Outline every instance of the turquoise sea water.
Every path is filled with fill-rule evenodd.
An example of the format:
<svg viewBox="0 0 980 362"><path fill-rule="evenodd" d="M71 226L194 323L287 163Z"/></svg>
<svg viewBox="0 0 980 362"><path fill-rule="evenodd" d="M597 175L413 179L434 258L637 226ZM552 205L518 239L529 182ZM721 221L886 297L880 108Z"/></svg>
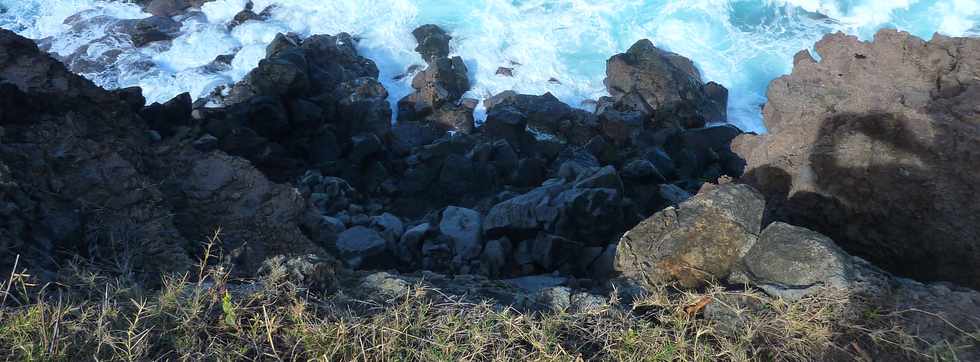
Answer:
<svg viewBox="0 0 980 362"><path fill-rule="evenodd" d="M602 83L607 57L626 49L637 40L648 37L658 46L694 59L706 80L713 80L730 88L730 122L748 131L764 132L760 110L769 81L790 71L793 53L810 47L827 32L842 31L868 40L881 27L899 28L928 39L936 32L957 36L980 36L980 1L974 0L619 0L254 0L256 11L275 4L271 21L247 23L229 32L225 25L243 6L246 0L219 0L205 5L200 15L184 20L183 34L170 46L128 50L110 69L85 75L105 87L142 86L149 101L162 101L186 90L199 97L219 85L238 81L264 56L264 47L279 32L290 31L305 35L346 31L360 38L359 49L378 63L393 102L410 91L408 82L393 79L411 65L420 63L410 31L420 24L439 24L454 34L453 51L467 62L475 84L470 95L479 99L507 89L536 94L550 92L573 106L606 94ZM146 16L134 5L116 1L90 0L0 0L0 26L35 39L53 37L51 51L66 55L101 37L99 26L80 28L64 24L65 18L82 12L84 17L137 18ZM236 53L232 68L216 72L201 68L217 55ZM516 63L513 78L495 75L497 67ZM104 44L86 49L93 59L110 47ZM562 84L548 82L553 77Z"/></svg>

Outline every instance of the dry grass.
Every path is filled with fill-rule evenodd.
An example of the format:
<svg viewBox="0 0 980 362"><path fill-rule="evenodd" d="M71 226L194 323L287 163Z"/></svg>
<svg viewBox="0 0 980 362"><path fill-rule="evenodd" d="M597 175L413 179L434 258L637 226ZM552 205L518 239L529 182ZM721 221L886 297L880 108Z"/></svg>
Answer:
<svg viewBox="0 0 980 362"><path fill-rule="evenodd" d="M874 314L860 324L841 322L842 295L830 292L792 304L753 292L733 292L715 288L699 292L678 292L665 287L627 307L617 303L587 312L528 313L487 303L470 303L418 286L402 297L382 301L352 297L357 291L316 294L290 282L282 273L272 273L257 281L231 283L221 267L202 268L184 275L165 278L161 290L147 291L134 284L76 268L60 285L29 285L29 275L14 272L0 287L0 359L41 361L96 360L192 360L455 361L484 360L571 361L594 360L627 361L858 360L906 359L921 360L955 358L951 347L922 345L889 322L890 315Z"/></svg>

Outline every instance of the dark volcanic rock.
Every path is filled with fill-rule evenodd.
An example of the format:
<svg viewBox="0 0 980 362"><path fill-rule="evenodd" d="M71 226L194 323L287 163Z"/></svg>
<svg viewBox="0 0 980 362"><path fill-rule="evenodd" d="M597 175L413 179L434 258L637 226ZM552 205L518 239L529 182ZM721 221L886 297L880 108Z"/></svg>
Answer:
<svg viewBox="0 0 980 362"><path fill-rule="evenodd" d="M155 273L182 270L190 265L190 259L160 191L151 185L155 183L141 172L146 126L117 95L104 91L86 80L67 71L62 64L40 52L32 42L6 30L0 30L0 89L5 103L0 108L0 126L4 129L0 153L0 180L0 204L4 214L0 225L0 264L9 270L15 255L21 255L21 264L42 278L50 277L61 260L72 255L110 258L113 252L132 251L132 261L140 266L136 277L159 280Z"/></svg>
<svg viewBox="0 0 980 362"><path fill-rule="evenodd" d="M129 35L135 47L143 47L151 42L171 40L179 36L181 25L182 24L165 16L153 16L148 18L143 19L123 20L114 25L117 32Z"/></svg>
<svg viewBox="0 0 980 362"><path fill-rule="evenodd" d="M198 8L205 4L214 0L135 0L135 2L143 6L145 12L149 13L155 16L171 17L179 15L189 8Z"/></svg>
<svg viewBox="0 0 980 362"><path fill-rule="evenodd" d="M485 101L488 112L488 123L491 114L496 109L502 108L510 114L501 114L508 124L519 126L517 119L519 114L523 120L519 123L525 123L530 131L540 137L550 138L580 146L585 144L599 133L599 124L596 116L589 112L572 107L560 101L553 95L549 93L539 96L519 94L512 91L505 91Z"/></svg>
<svg viewBox="0 0 980 362"><path fill-rule="evenodd" d="M434 60L442 58L447 58L449 54L449 43L452 38L442 29L436 25L428 24L415 29L412 33L419 45L414 50L422 55L423 59L431 64Z"/></svg>
<svg viewBox="0 0 980 362"><path fill-rule="evenodd" d="M610 93L618 98L632 93L642 99L653 113L655 118L669 118L686 128L700 128L707 122L725 122L727 101L722 102L722 97L727 97L727 93L720 85L712 83L707 87L702 81L698 71L690 60L679 55L658 49L648 40L640 40L625 53L616 55L608 60L605 83Z"/></svg>
<svg viewBox="0 0 980 362"><path fill-rule="evenodd" d="M829 35L815 45L821 59L818 63L805 51L796 55L793 73L771 83L764 112L769 135L743 135L734 140L734 149L749 162L743 181L758 187L770 200L770 218L803 226L830 236L847 250L867 258L889 270L927 280L948 280L980 288L980 206L977 187L980 175L972 165L980 164L980 109L976 108L980 93L980 40L972 38L952 38L937 36L928 43L903 32L882 29L871 43L841 34Z"/></svg>
<svg viewBox="0 0 980 362"><path fill-rule="evenodd" d="M64 260L77 256L99 265L126 258L133 270L112 270L154 283L160 281L160 273L183 272L192 264L191 255L201 255L200 244L221 228L220 245L236 273L254 274L263 260L274 255L323 254L301 231L299 225L307 202L289 187L273 183L246 161L217 152L204 154L194 148L194 138L174 137L153 145L149 144L147 122L133 111L134 103L68 72L62 64L40 52L30 41L0 29L0 92L5 100L18 100L0 108L0 126L4 129L0 153L0 208L5 214L0 224L0 263L12 263L12 255L21 255L20 265L45 280L53 275ZM148 118L159 117L160 121L172 122L190 118L187 96L141 112Z"/></svg>
<svg viewBox="0 0 980 362"><path fill-rule="evenodd" d="M189 126L192 122L191 112L192 110L191 97L189 93L183 93L162 104L154 103L142 109L139 114L151 128L165 135L171 135L176 127L183 126Z"/></svg>
<svg viewBox="0 0 980 362"><path fill-rule="evenodd" d="M417 50L429 66L423 71L416 73L412 81L415 92L406 96L398 102L398 121L403 122L425 122L445 131L454 131L466 133L472 132L474 125L472 113L474 107L460 102L462 95L470 89L467 67L460 56L448 58L450 36L436 25L425 25L416 29L413 33L418 42Z"/></svg>

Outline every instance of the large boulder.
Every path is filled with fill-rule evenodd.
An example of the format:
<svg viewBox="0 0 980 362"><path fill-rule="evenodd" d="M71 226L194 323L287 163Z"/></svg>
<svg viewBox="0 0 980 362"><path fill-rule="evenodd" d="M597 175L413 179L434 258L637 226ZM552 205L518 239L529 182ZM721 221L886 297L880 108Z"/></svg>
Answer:
<svg viewBox="0 0 980 362"><path fill-rule="evenodd" d="M432 60L428 68L415 76L412 82L412 86L416 91L399 101L399 120L408 121L423 120L444 107L454 107L463 95L470 87L466 65L459 56L451 58L439 58Z"/></svg>
<svg viewBox="0 0 980 362"><path fill-rule="evenodd" d="M728 184L700 194L676 207L667 208L642 222L624 235L618 244L615 265L616 271L625 277L635 280L644 287L654 288L665 283L676 282L686 288L700 287L707 283L725 280L736 266L742 255L755 244L760 231L765 204L762 196L749 186Z"/></svg>
<svg viewBox="0 0 980 362"><path fill-rule="evenodd" d="M506 131L500 127L504 125L518 128L522 133L525 129L519 125L524 124L528 130L538 138L552 139L580 146L585 144L599 133L599 122L595 115L581 109L574 108L562 102L550 93L535 95L519 94L512 91L504 91L484 101L488 114L487 124L493 125L488 132L497 132ZM514 136L503 134L512 142L519 142ZM507 132L513 133L513 129Z"/></svg>
<svg viewBox="0 0 980 362"><path fill-rule="evenodd" d="M738 136L732 148L749 163L742 181L755 186L767 196L770 210L769 218L803 226L830 236L847 250L867 258L893 272L927 280L946 280L980 288L980 204L977 191L980 175L973 165L980 164L980 109L976 108L980 93L980 39L937 36L927 42L903 32L882 29L871 43L838 33L825 36L815 47L821 59L817 62L806 50L796 54L793 73L771 82L764 114L770 134Z"/></svg>
<svg viewBox="0 0 980 362"><path fill-rule="evenodd" d="M226 251L236 266L235 273L242 276L254 275L266 259L278 255L291 256L312 254L326 256L324 250L306 235L301 228L308 209L308 201L291 186L272 182L261 172L246 160L219 152L203 153L191 147L184 146L176 151L156 160L151 160L153 179L167 179L162 187L172 210L175 223L183 236L190 240L204 240L218 229L221 249Z"/></svg>
<svg viewBox="0 0 980 362"><path fill-rule="evenodd" d="M780 222L776 222L765 228L754 245L744 257L730 280L758 286L769 294L794 300L820 291L824 288L847 289L853 279L852 264L851 257L837 246L831 239L814 231Z"/></svg>
<svg viewBox="0 0 980 362"><path fill-rule="evenodd" d="M670 118L680 120L679 125L688 128L699 128L707 122L725 122L726 116L727 92L723 92L723 87L714 83L704 84L692 61L680 55L659 49L648 40L644 39L637 42L625 53L614 55L607 62L605 85L614 97L636 96L656 118Z"/></svg>

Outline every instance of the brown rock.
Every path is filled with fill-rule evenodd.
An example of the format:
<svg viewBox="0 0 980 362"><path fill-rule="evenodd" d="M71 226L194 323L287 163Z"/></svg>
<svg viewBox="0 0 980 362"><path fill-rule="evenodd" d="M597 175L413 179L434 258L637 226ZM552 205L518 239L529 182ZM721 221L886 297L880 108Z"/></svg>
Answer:
<svg viewBox="0 0 980 362"><path fill-rule="evenodd" d="M726 279L740 257L754 245L760 232L764 203L762 196L748 185L723 185L682 203L676 208L670 207L645 220L624 235L619 243L615 260L616 271L648 288L670 282L678 282L682 287L693 288L702 286L706 283Z"/></svg>
<svg viewBox="0 0 980 362"><path fill-rule="evenodd" d="M978 194L980 155L980 39L937 37L928 42L894 30L881 30L870 43L840 33L827 36L815 45L821 59L818 63L806 50L796 55L793 73L775 80L769 88L764 114L770 133L762 136L744 135L734 140L732 148L749 162L743 180L764 192L770 204L770 218L813 229L833 238L848 251L867 257L888 270L926 280L949 280L980 288L980 198Z"/></svg>

